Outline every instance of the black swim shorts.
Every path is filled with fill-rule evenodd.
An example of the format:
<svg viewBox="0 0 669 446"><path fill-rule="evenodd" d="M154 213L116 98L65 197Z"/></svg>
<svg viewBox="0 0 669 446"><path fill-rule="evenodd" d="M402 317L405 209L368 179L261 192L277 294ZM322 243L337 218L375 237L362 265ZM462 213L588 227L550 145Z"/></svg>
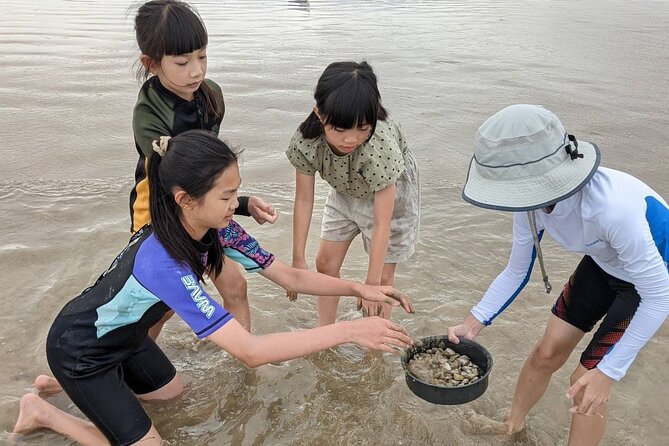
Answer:
<svg viewBox="0 0 669 446"><path fill-rule="evenodd" d="M58 348L50 348L47 343L47 359L54 376L74 403L107 438L112 445L130 445L142 438L150 430L152 422L144 410L136 395L142 395L159 389L169 383L176 375L176 370L170 361L152 339L147 337L135 351L118 366L83 376L72 377L70 373L64 371L59 365L65 363Z"/></svg>
<svg viewBox="0 0 669 446"><path fill-rule="evenodd" d="M636 311L640 301L640 297L633 284L614 277L602 270L590 256L585 256L581 261L563 289L552 309L552 313L566 322L585 332L590 332L600 319L604 318L589 344L581 355L580 362L587 370L594 369L604 356L623 335Z"/></svg>

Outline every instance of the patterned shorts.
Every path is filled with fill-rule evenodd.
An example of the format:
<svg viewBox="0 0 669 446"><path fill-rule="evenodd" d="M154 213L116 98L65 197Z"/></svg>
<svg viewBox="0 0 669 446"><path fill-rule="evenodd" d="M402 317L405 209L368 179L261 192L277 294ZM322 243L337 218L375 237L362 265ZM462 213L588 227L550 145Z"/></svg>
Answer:
<svg viewBox="0 0 669 446"><path fill-rule="evenodd" d="M615 344L621 338L635 313L640 301L640 297L633 284L611 276L600 268L591 257L585 255L565 286L552 309L552 313L569 324L585 332L590 332L596 323L603 318L602 322L588 345L581 356L580 363L588 370L595 368L604 356Z"/></svg>

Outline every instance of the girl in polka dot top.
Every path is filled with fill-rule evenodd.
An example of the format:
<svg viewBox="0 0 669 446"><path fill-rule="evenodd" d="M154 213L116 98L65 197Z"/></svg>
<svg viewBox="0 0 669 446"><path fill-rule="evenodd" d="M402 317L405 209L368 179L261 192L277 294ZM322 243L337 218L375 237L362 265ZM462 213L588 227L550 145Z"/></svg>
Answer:
<svg viewBox="0 0 669 446"><path fill-rule="evenodd" d="M382 105L376 77L370 65L365 62L335 62L328 66L319 79L314 96L316 102L311 113L294 134L286 152L287 157L296 170L296 184L293 221L292 263L294 267L307 269L305 250L314 204L315 176L317 172L331 186L323 212L320 243L316 257L316 271L337 277L352 241L360 233L365 249L369 256L366 283L392 285L397 263L408 260L415 250L419 235L420 194L416 162L399 125L391 119ZM319 324L324 325L334 323L337 315L338 299L318 298ZM386 305L359 303L364 315L381 315L389 319L391 307ZM292 300L298 296L294 293L287 293Z"/></svg>

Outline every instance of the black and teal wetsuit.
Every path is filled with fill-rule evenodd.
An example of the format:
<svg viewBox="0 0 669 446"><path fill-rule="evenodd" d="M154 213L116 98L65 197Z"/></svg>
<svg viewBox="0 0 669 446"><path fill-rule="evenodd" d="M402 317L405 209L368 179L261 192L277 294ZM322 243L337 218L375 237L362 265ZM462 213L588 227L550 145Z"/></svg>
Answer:
<svg viewBox="0 0 669 446"><path fill-rule="evenodd" d="M174 378L176 372L171 363L148 335L148 330L171 308L186 322L199 338L206 338L234 317L204 291L190 267L173 259L155 236L150 225L139 230L131 239L128 245L94 284L64 306L54 321L47 339L47 357L51 370L76 405L107 437L112 444L132 444L148 432L151 422L135 396L157 390ZM271 265L275 257L263 248L233 220L227 227L218 231L218 240L209 240L205 243L193 242L204 257L211 243L220 243L227 257L241 263L248 272L260 271Z"/></svg>

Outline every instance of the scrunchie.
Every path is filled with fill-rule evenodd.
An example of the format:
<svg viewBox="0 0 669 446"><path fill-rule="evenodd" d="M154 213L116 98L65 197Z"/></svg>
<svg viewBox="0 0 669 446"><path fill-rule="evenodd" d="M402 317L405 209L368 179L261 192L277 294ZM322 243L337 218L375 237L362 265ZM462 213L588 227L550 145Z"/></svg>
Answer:
<svg viewBox="0 0 669 446"><path fill-rule="evenodd" d="M164 156L167 150L168 146L168 141L169 141L171 137L169 136L160 136L159 140L156 140L152 141L152 149L162 157Z"/></svg>

